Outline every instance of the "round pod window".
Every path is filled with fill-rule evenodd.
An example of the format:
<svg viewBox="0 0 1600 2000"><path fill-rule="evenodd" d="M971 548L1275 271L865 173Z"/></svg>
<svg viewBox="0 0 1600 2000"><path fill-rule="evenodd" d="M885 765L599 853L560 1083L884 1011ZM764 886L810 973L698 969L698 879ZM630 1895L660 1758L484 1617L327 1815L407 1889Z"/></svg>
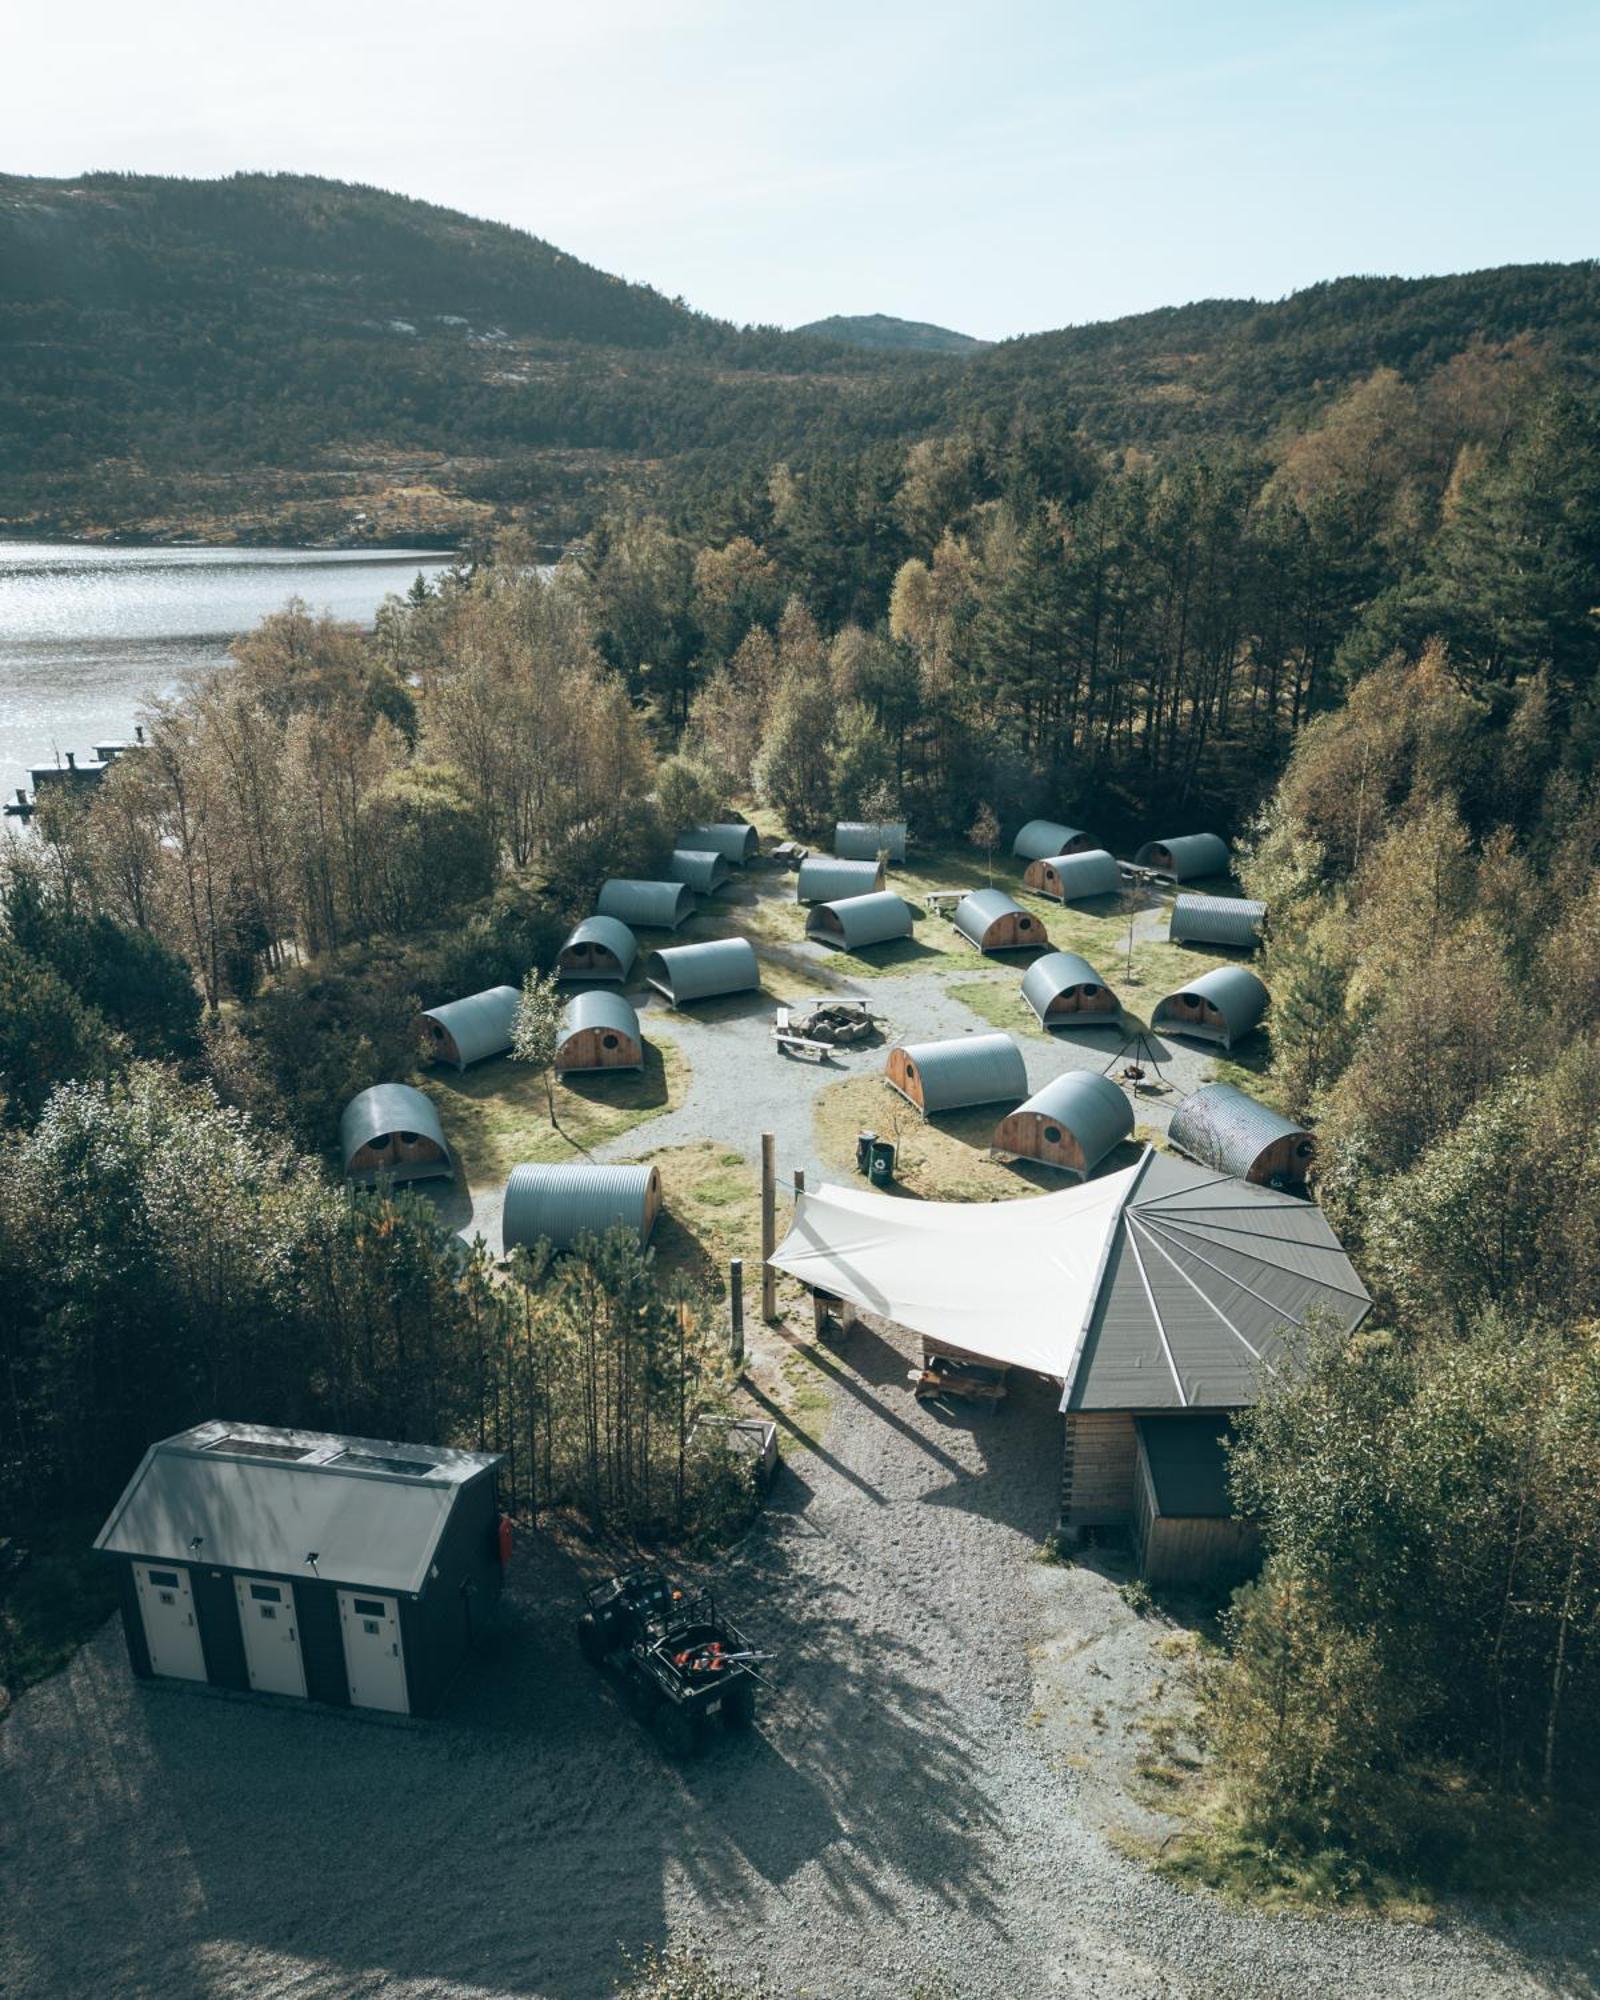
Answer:
<svg viewBox="0 0 1600 2000"><path fill-rule="evenodd" d="M1082 997L1086 999L1093 999L1100 990L1097 984L1090 982L1085 982L1080 989Z"/></svg>
<svg viewBox="0 0 1600 2000"><path fill-rule="evenodd" d="M386 1132L375 1135L368 1143L371 1149L376 1152L380 1152L388 1148L391 1143L391 1134Z"/></svg>
<svg viewBox="0 0 1600 2000"><path fill-rule="evenodd" d="M398 1135L399 1141L404 1145L413 1145L417 1143L419 1134L411 1131L401 1131Z"/></svg>
<svg viewBox="0 0 1600 2000"><path fill-rule="evenodd" d="M1315 1141L1309 1137L1305 1137L1298 1142L1295 1148L1295 1157L1302 1160L1309 1160L1315 1154Z"/></svg>
<svg viewBox="0 0 1600 2000"><path fill-rule="evenodd" d="M430 1020L428 1026L431 1034L435 1040L441 1041L445 1040L445 1029L436 1021Z"/></svg>
<svg viewBox="0 0 1600 2000"><path fill-rule="evenodd" d="M619 1046L619 1037L613 1033L607 1033L602 1035L602 1047L608 1050L613 1050Z"/></svg>
<svg viewBox="0 0 1600 2000"><path fill-rule="evenodd" d="M1018 921L1018 928L1022 930L1027 930L1033 928L1033 919L1028 914L1020 914Z"/></svg>
<svg viewBox="0 0 1600 2000"><path fill-rule="evenodd" d="M1046 1124L1043 1129L1043 1136L1046 1142L1053 1145L1060 1143L1063 1135L1060 1127L1053 1124Z"/></svg>
<svg viewBox="0 0 1600 2000"><path fill-rule="evenodd" d="M1184 993L1179 996L1180 1004L1192 1008L1200 1008L1203 1004L1202 996L1191 993Z"/></svg>

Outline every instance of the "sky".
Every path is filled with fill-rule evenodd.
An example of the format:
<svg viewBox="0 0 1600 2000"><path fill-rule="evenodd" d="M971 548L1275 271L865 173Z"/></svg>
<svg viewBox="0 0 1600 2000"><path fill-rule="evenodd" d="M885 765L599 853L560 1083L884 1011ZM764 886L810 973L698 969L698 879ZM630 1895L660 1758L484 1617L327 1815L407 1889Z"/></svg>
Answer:
<svg viewBox="0 0 1600 2000"><path fill-rule="evenodd" d="M69 8L0 0L0 172L67 178L93 168L198 176L268 168L363 181L528 229L583 259L733 321L791 325L834 313L885 312L995 338L1217 296L1277 297L1321 279L1357 273L1417 275L1600 252L1600 6L1552 0L1440 0L1382 5L1333 0L967 0L805 0L387 0L75 1Z"/></svg>

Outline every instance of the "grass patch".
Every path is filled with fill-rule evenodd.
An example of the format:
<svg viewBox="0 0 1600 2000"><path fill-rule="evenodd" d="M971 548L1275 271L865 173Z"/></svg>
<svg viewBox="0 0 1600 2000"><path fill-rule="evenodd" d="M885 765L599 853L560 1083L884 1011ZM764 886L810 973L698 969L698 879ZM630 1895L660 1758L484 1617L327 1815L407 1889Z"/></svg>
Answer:
<svg viewBox="0 0 1600 2000"><path fill-rule="evenodd" d="M573 1159L682 1103L690 1073L686 1060L673 1042L656 1039L653 1020L643 1071L585 1075L557 1081L555 1092L557 1127L550 1124L543 1079L507 1057L474 1066L462 1074L435 1070L417 1080L438 1107L445 1133L468 1185L475 1188L504 1182L515 1165L525 1162L561 1162Z"/></svg>
<svg viewBox="0 0 1600 2000"><path fill-rule="evenodd" d="M92 1515L66 1514L15 1528L15 1542L27 1552L28 1560L0 1602L0 1688L13 1694L57 1671L117 1608L118 1594L115 1566L93 1552L91 1545L104 1517L98 1512ZM8 1704L0 1694L0 1715Z"/></svg>
<svg viewBox="0 0 1600 2000"><path fill-rule="evenodd" d="M830 1166L846 1177L854 1176L856 1135L866 1128L897 1142L896 1192L925 1199L983 1201L1010 1199L1065 1184L1057 1177L1035 1177L988 1160L987 1147L1005 1106L987 1106L926 1122L876 1074L848 1078L820 1093L814 1107L814 1127L819 1151Z"/></svg>

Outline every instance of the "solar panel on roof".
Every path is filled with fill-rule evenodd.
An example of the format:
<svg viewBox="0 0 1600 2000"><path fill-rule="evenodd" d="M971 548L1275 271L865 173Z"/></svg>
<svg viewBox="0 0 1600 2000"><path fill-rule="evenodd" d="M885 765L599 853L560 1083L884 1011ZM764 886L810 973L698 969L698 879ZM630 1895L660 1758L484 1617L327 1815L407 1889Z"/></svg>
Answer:
<svg viewBox="0 0 1600 2000"><path fill-rule="evenodd" d="M344 1449L326 1462L331 1466L342 1466L365 1470L381 1471L407 1477L428 1477L438 1468L431 1463Z"/></svg>
<svg viewBox="0 0 1600 2000"><path fill-rule="evenodd" d="M302 1460L310 1456L310 1448L273 1441L264 1441L229 1435L203 1446L206 1451L223 1452L268 1459L290 1461Z"/></svg>

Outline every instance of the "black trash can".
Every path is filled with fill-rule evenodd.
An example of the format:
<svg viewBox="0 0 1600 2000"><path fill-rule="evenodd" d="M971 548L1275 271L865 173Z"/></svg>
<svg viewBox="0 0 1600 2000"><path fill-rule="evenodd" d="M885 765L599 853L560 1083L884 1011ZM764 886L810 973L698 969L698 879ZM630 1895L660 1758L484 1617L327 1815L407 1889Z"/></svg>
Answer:
<svg viewBox="0 0 1600 2000"><path fill-rule="evenodd" d="M869 1178L874 1185L885 1185L893 1181L896 1156L895 1142L873 1137L870 1149Z"/></svg>
<svg viewBox="0 0 1600 2000"><path fill-rule="evenodd" d="M856 1166L858 1173L871 1178L873 1169L873 1153L876 1142L876 1134L870 1131L863 1131L858 1134L856 1146Z"/></svg>

